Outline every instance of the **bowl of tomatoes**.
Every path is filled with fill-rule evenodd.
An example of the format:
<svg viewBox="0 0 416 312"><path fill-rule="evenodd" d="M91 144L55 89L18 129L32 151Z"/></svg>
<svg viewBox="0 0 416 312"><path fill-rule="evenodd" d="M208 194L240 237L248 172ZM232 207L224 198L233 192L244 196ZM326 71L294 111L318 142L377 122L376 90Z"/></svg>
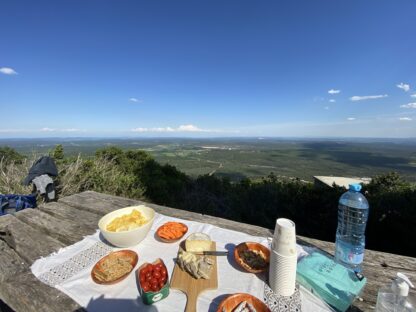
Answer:
<svg viewBox="0 0 416 312"><path fill-rule="evenodd" d="M158 258L152 263L145 263L139 267L137 271L137 275L139 287L139 291L143 301L145 304L149 305L159 301L165 298L169 295L169 278L168 274L167 269L162 259Z"/></svg>

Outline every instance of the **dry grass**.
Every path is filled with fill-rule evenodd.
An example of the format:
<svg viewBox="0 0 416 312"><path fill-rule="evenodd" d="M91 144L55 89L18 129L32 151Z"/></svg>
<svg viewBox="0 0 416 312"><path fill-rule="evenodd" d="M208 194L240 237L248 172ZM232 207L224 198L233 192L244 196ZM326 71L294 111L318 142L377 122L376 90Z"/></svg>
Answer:
<svg viewBox="0 0 416 312"><path fill-rule="evenodd" d="M134 186L134 177L124 173L111 161L99 158L89 159L84 159L79 156L74 159L57 162L59 175L55 179L58 195L62 197L88 190L92 190L109 194L139 199L143 198L143 191L139 188ZM32 186L25 186L21 184L22 180L26 177L30 168L38 156L33 156L20 163L0 161L0 193L7 194L11 193L16 194L30 194L32 190Z"/></svg>
<svg viewBox="0 0 416 312"><path fill-rule="evenodd" d="M22 183L28 172L33 163L32 160L25 159L22 163L17 163L11 162L7 163L2 158L0 161L0 194L30 194L32 190L32 186L24 186Z"/></svg>

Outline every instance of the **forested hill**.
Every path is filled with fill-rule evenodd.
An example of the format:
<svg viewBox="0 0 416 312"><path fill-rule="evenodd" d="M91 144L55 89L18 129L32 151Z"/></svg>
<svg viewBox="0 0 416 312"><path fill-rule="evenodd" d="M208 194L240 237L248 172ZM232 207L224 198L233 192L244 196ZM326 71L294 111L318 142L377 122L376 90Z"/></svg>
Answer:
<svg viewBox="0 0 416 312"><path fill-rule="evenodd" d="M59 169L59 177L55 180L61 197L86 190L90 190L150 201L159 204L221 217L269 228L273 228L276 217L285 217L295 221L298 234L323 240L334 241L337 221L337 207L338 199L345 190L341 188L315 188L312 183L306 183L297 178L291 179L282 178L273 173L260 179L253 180L246 178L231 183L230 178L207 174L191 177L169 164L160 164L147 152L140 150L124 150L114 147L98 150L93 157L65 156L63 147L59 144L50 154L54 157ZM366 235L367 248L416 257L416 240L407 239L416 227L416 189L414 184L405 181L396 173L392 173L376 176L363 190L370 203L370 213ZM11 148L0 148L0 193L29 193L32 189L23 187L20 183L28 171L33 160L22 156Z"/></svg>

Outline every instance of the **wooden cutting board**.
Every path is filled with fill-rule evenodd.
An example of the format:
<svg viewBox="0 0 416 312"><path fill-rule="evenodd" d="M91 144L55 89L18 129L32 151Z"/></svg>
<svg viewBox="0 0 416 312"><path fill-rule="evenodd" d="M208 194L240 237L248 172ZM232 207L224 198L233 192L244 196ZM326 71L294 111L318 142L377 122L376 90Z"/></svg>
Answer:
<svg viewBox="0 0 416 312"><path fill-rule="evenodd" d="M207 256L213 260L213 267L211 273L210 279L197 279L193 278L190 274L184 271L176 263L172 275L170 286L173 289L177 289L185 293L187 297L187 301L186 305L185 312L196 312L197 304L197 299L200 293L207 290L213 290L218 288L217 261L216 256ZM212 241L211 247L211 251L216 251L216 243Z"/></svg>

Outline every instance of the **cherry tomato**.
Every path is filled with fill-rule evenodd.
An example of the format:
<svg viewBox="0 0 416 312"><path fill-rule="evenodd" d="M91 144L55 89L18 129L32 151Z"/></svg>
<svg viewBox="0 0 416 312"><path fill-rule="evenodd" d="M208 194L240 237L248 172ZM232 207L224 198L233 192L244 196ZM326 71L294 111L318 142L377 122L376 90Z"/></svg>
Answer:
<svg viewBox="0 0 416 312"><path fill-rule="evenodd" d="M150 275L151 276L146 276L146 281L149 282L154 278Z"/></svg>
<svg viewBox="0 0 416 312"><path fill-rule="evenodd" d="M159 283L159 287L160 289L164 287L163 286L166 284L164 282L160 281Z"/></svg>
<svg viewBox="0 0 416 312"><path fill-rule="evenodd" d="M158 284L154 284L151 286L151 290L155 292L156 292L160 289L159 288Z"/></svg>
<svg viewBox="0 0 416 312"><path fill-rule="evenodd" d="M142 283L142 284L146 281L146 277L143 275L141 275L140 278L140 283Z"/></svg>
<svg viewBox="0 0 416 312"><path fill-rule="evenodd" d="M150 281L150 283L151 285L156 284L160 283L159 282L159 280L155 278L152 278Z"/></svg>
<svg viewBox="0 0 416 312"><path fill-rule="evenodd" d="M160 272L162 276L166 276L167 274L167 270L164 268L162 268Z"/></svg>
<svg viewBox="0 0 416 312"><path fill-rule="evenodd" d="M148 272L152 272L154 268L155 267L151 264L150 264L147 266Z"/></svg>
<svg viewBox="0 0 416 312"><path fill-rule="evenodd" d="M155 271L154 273L153 271L153 277L159 279L161 277L161 273L159 271Z"/></svg>
<svg viewBox="0 0 416 312"><path fill-rule="evenodd" d="M142 290L145 292L148 292L150 289L150 285L147 283L146 283L142 286Z"/></svg>
<svg viewBox="0 0 416 312"><path fill-rule="evenodd" d="M153 275L152 274L152 273L148 271L145 276L146 276L146 278Z"/></svg>
<svg viewBox="0 0 416 312"><path fill-rule="evenodd" d="M160 281L161 282L165 283L167 279L167 278L166 274L165 276L161 276Z"/></svg>

